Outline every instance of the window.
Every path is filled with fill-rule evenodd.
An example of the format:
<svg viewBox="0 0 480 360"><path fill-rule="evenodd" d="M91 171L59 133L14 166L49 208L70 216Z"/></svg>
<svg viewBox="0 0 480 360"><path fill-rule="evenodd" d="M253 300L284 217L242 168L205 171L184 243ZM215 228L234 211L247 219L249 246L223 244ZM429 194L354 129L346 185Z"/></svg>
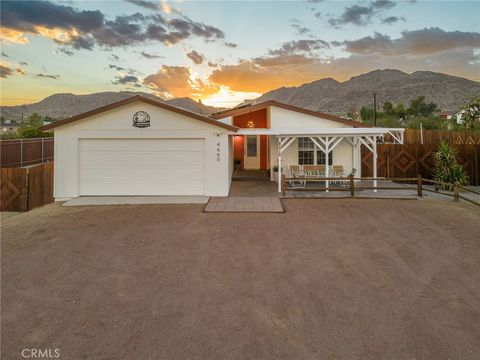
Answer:
<svg viewBox="0 0 480 360"><path fill-rule="evenodd" d="M316 146L310 138L298 138L298 165L325 165L325 156L323 152ZM329 153L329 165L333 165L333 155L331 150Z"/></svg>
<svg viewBox="0 0 480 360"><path fill-rule="evenodd" d="M253 135L255 136L247 136L247 156L250 157L256 157L257 155L257 136Z"/></svg>
<svg viewBox="0 0 480 360"><path fill-rule="evenodd" d="M317 165L325 165L325 154L322 152L324 151L317 150ZM332 165L333 161L332 151L329 152L329 157L328 161L329 165Z"/></svg>

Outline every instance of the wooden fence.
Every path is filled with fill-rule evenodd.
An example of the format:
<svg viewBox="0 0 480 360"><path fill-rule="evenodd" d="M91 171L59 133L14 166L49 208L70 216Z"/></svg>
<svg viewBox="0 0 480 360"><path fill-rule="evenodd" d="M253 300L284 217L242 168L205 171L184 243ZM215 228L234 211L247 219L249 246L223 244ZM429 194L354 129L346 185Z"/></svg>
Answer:
<svg viewBox="0 0 480 360"><path fill-rule="evenodd" d="M25 139L3 140L0 141L0 147L1 157L0 164L2 168L7 167L19 167L42 163L46 161L53 160L54 152L54 138L34 138L32 139Z"/></svg>
<svg viewBox="0 0 480 360"><path fill-rule="evenodd" d="M422 137L423 139L423 144L438 144L443 141L451 144L460 145L480 145L480 132L461 132L453 131L431 130L425 130L421 131L418 129L405 129L404 136L404 144L422 144ZM394 141L388 134L385 138L388 141Z"/></svg>
<svg viewBox="0 0 480 360"><path fill-rule="evenodd" d="M434 167L433 160L433 154L439 145L433 144L428 144L424 145L418 144L382 144L377 146L378 159L377 160L377 176L391 178L411 178L415 177L419 174L424 178L428 179L432 178L432 172ZM480 145L456 145L455 147L458 151L458 161L465 169L469 176L471 185L480 185ZM362 177L369 177L373 176L373 162L372 153L362 145Z"/></svg>
<svg viewBox="0 0 480 360"><path fill-rule="evenodd" d="M48 162L43 164L28 167L4 168L0 169L1 177L0 194L1 200L0 211L27 211L37 207L54 201L53 194L53 180L54 162Z"/></svg>

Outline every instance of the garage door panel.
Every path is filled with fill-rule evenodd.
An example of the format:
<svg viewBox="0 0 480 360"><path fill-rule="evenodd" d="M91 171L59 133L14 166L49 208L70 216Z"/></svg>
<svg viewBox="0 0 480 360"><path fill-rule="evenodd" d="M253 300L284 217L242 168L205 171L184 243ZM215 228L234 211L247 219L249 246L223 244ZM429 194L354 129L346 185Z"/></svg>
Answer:
<svg viewBox="0 0 480 360"><path fill-rule="evenodd" d="M81 195L203 195L205 191L205 168L204 139L97 139L93 140L81 139L79 147L79 186Z"/></svg>

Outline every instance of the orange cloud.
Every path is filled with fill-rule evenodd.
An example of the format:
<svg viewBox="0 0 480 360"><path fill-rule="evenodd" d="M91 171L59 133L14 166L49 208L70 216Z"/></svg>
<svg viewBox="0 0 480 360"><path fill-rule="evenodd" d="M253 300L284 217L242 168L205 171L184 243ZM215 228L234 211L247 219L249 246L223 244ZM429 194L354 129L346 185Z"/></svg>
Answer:
<svg viewBox="0 0 480 360"><path fill-rule="evenodd" d="M79 32L75 28L69 29L53 28L49 28L41 26L35 26L34 28L36 33L53 40L59 43L68 43L72 42L75 38L79 36Z"/></svg>
<svg viewBox="0 0 480 360"><path fill-rule="evenodd" d="M157 73L149 75L143 79L143 83L154 91L159 95L167 98L176 97L190 97L197 99L212 95L218 91L219 87L202 80L197 76L191 72L190 68L187 67L162 65L162 66Z"/></svg>
<svg viewBox="0 0 480 360"><path fill-rule="evenodd" d="M2 41L14 43L19 44L26 44L30 41L23 34L23 32L8 28L2 27L0 29L0 38Z"/></svg>

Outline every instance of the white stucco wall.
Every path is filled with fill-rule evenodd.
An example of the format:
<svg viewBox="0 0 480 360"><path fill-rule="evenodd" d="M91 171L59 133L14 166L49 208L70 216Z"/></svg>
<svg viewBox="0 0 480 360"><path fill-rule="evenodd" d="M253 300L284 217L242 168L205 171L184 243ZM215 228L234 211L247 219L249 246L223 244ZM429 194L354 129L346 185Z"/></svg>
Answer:
<svg viewBox="0 0 480 360"><path fill-rule="evenodd" d="M57 201L79 196L78 183L78 145L79 139L160 139L170 138L193 139L205 139L205 195L210 196L228 196L232 167L229 163L232 155L227 134L228 130L170 111L142 102L138 101L133 103L92 116L55 129L55 164L54 195ZM136 128L132 126L132 117L138 111L146 111L150 116L152 125L148 128ZM220 147L220 161L217 161L217 147Z"/></svg>

